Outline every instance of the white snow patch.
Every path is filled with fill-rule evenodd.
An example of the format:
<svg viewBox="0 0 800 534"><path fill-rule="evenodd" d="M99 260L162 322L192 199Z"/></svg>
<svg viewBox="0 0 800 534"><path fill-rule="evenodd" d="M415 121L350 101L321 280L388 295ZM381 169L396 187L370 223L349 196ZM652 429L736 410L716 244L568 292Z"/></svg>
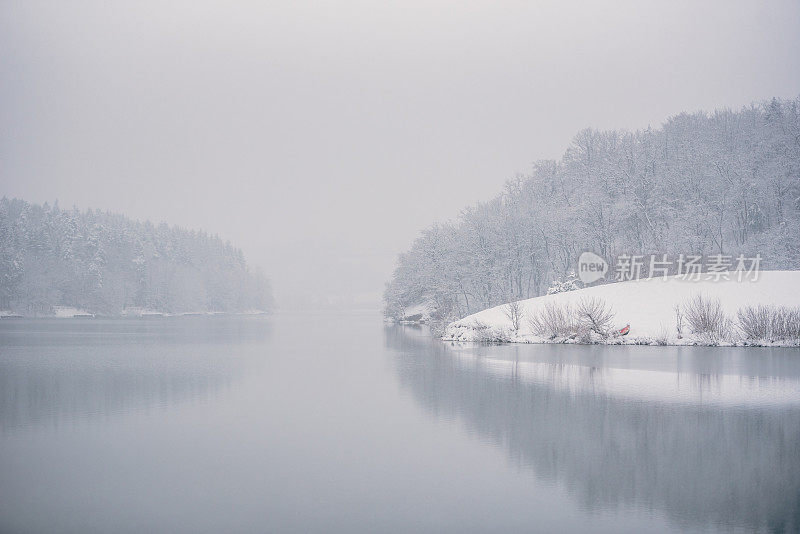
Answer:
<svg viewBox="0 0 800 534"><path fill-rule="evenodd" d="M155 310L146 308L134 307L128 307L123 310L121 316L134 317L161 316L165 313Z"/></svg>
<svg viewBox="0 0 800 534"><path fill-rule="evenodd" d="M248 315L269 315L269 311L254 309L237 312L211 311L192 311L172 313L165 312L153 309L136 307L128 307L123 310L121 315L127 317L141 317L145 318L168 317L212 316L235 315Z"/></svg>
<svg viewBox="0 0 800 534"><path fill-rule="evenodd" d="M63 306L53 306L53 310L55 318L73 318L77 316L88 317L93 317L94 315L87 311L75 307Z"/></svg>

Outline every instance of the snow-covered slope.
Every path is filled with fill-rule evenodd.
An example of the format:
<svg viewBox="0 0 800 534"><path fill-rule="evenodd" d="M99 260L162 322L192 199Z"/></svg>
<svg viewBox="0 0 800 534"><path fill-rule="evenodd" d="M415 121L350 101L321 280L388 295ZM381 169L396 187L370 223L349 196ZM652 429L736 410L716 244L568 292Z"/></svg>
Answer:
<svg viewBox="0 0 800 534"><path fill-rule="evenodd" d="M624 342L642 342L665 337L671 343L678 343L675 308L700 293L703 297L718 298L727 314L734 318L738 309L750 305L769 304L791 306L800 306L800 271L761 271L755 280L746 278L738 282L736 273L731 273L731 279L691 281L676 277L645 279L602 285L573 291L538 297L520 301L523 311L519 332L514 333L511 328L511 322L503 309L505 305L484 310L450 324L447 328L443 340L472 341L492 339L520 342L546 342L531 332L528 319L539 309L549 303L576 305L584 297L600 298L613 308L616 324L620 327L630 323L630 334L624 338Z"/></svg>

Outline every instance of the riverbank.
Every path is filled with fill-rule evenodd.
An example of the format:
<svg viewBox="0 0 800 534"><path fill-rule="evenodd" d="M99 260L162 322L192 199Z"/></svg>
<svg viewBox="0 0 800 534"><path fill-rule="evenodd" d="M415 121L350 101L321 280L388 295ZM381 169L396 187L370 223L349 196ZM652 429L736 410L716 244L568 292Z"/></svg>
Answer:
<svg viewBox="0 0 800 534"><path fill-rule="evenodd" d="M753 337L743 330L739 320L740 312L750 307L755 310L760 306L770 310L800 307L800 271L766 271L753 275L740 277L738 273L726 273L727 277L704 275L702 280L687 280L679 276L645 279L608 284L533 298L490 308L448 324L441 339L467 342L482 341L524 343L580 343L603 344L763 346L800 346L800 338ZM718 315L719 328L706 331L693 328L687 318L687 311L699 302ZM606 328L581 327L576 310L590 302L610 315ZM575 326L553 324L553 316ZM629 325L627 336L619 332Z"/></svg>

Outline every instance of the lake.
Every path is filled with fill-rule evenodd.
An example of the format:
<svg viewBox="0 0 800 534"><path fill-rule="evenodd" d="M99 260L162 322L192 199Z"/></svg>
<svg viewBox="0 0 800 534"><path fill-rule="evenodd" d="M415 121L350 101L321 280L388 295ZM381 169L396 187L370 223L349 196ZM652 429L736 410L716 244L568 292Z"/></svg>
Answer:
<svg viewBox="0 0 800 534"><path fill-rule="evenodd" d="M224 316L140 319L0 320L0 532L493 532L526 531L597 532L750 531L794 532L800 529L800 349L542 345L457 345L433 339L424 327L384 325L378 315L279 314L271 317Z"/></svg>

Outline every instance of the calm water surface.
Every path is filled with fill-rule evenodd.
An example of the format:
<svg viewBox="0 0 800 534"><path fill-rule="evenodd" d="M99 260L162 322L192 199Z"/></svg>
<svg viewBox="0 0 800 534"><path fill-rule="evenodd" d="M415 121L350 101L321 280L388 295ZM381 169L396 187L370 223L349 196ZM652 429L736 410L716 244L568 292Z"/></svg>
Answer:
<svg viewBox="0 0 800 534"><path fill-rule="evenodd" d="M195 317L140 320L0 320L0 532L258 532L527 531L594 532L747 531L796 532L800 526L800 350L774 349L455 345L433 340L423 328L384 325L374 315L286 315L270 317Z"/></svg>

